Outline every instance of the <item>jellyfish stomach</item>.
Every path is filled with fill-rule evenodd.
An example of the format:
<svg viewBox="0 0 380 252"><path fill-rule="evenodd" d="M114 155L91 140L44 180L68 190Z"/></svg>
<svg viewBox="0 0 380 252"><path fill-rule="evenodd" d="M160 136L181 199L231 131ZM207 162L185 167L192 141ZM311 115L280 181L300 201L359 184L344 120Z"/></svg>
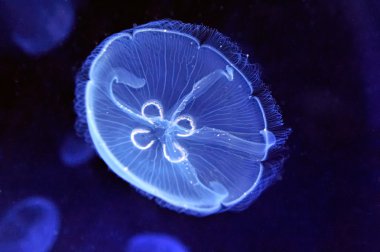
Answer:
<svg viewBox="0 0 380 252"><path fill-rule="evenodd" d="M182 137L186 137L191 135L195 129L187 129L177 125L174 125L165 119L161 120L155 118L152 125L150 127L146 127L136 128L131 131L131 141L135 147L141 150L145 150L149 149L156 143L162 145L162 154L165 158L165 159L171 163L178 163L182 162L186 160L188 155L187 150L180 145L176 139L178 136Z"/></svg>
<svg viewBox="0 0 380 252"><path fill-rule="evenodd" d="M138 116L142 118L144 122L148 122L149 124L132 130L130 137L132 142L135 147L141 150L146 150L151 148L156 142L161 143L162 147L163 155L166 159L168 161L172 163L179 163L185 161L187 158L187 152L175 139L175 137L189 137L195 132L196 128L194 119L189 115L180 115L172 121L169 121L164 118L164 109L160 101L156 100L149 100L142 105L140 113Z"/></svg>

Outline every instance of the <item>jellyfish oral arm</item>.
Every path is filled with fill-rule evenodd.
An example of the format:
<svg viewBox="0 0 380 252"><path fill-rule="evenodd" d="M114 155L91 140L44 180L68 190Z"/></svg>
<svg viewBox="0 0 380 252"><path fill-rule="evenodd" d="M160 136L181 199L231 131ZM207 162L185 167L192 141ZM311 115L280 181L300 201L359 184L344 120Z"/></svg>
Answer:
<svg viewBox="0 0 380 252"><path fill-rule="evenodd" d="M114 80L115 80L119 83L136 89L144 87L146 85L146 81L144 78L140 78L135 75L129 71L124 68L120 67L114 67L116 68L112 69L112 76L114 76Z"/></svg>
<svg viewBox="0 0 380 252"><path fill-rule="evenodd" d="M271 137L261 134L264 140L263 144L243 139L225 131L218 129L206 127L202 127L202 128L195 130L194 134L187 139L202 142L206 141L210 144L213 144L223 146L226 148L235 150L247 153L254 156L259 161L265 160L268 149L275 144L275 137L270 131L266 131L266 134L271 134ZM268 138L271 141L267 141Z"/></svg>
<svg viewBox="0 0 380 252"><path fill-rule="evenodd" d="M264 143L258 143L246 140L219 129L204 127L200 129L196 129L195 122L191 116L187 115L179 115L185 108L188 102L192 99L197 98L203 94L219 80L224 77L231 82L233 79L233 68L227 65L225 70L218 69L202 78L194 84L192 89L180 102L178 106L172 115L169 123L164 117L164 110L159 100L149 100L142 105L140 113L134 111L115 97L113 90L115 83L127 85L133 88L140 88L145 85L145 81L133 76L127 71L122 72L121 70L115 71L116 76L121 75L127 78L127 80L121 81L116 77L112 80L110 90L110 96L115 105L134 118L140 120L145 124L147 123L154 127L161 127L165 128L165 140L162 144L163 155L170 163L179 163L187 160L188 153L176 140L173 133L178 137L184 138L191 137L191 140L207 140L217 145L221 145L231 149L244 152L254 156L258 160L265 160L268 149L274 144L275 140L270 136L271 132L264 130L260 132L264 139ZM150 130L139 128L135 128L130 135L131 141L135 147L141 150L148 150L156 141L152 140L144 144L139 143L135 137L140 134L152 134ZM151 116L146 114L146 109L151 106L155 107L158 111L158 116ZM184 128L178 124L183 121L187 121L190 125L190 129Z"/></svg>
<svg viewBox="0 0 380 252"><path fill-rule="evenodd" d="M142 114L142 115L135 111L131 108L122 102L119 101L114 94L113 90L113 86L117 83L117 79L114 79L111 81L109 94L110 98L115 105L127 114L133 118L139 121L144 124L148 123L149 124L153 124L153 122L147 117ZM142 112L144 109L146 108L142 108Z"/></svg>
<svg viewBox="0 0 380 252"><path fill-rule="evenodd" d="M192 90L182 99L174 112L171 117L171 121L173 121L185 108L187 104L191 99L195 99L203 94L210 88L220 79L223 77L227 77L227 80L232 81L233 79L233 69L232 67L227 65L225 70L219 69L214 71L202 78L194 84Z"/></svg>

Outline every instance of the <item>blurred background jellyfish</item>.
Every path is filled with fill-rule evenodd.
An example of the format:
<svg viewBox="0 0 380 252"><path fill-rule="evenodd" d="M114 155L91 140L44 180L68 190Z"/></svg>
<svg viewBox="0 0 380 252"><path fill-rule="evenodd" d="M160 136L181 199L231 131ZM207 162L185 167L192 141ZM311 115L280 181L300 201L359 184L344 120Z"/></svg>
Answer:
<svg viewBox="0 0 380 252"><path fill-rule="evenodd" d="M59 151L59 155L62 162L65 166L72 167L76 167L84 164L90 160L95 154L95 152L93 148L84 142L74 134L67 134L64 138Z"/></svg>
<svg viewBox="0 0 380 252"><path fill-rule="evenodd" d="M49 251L54 244L58 234L60 224L58 211L55 205L47 199L39 197L30 197L19 202L8 210L4 217L0 220L0 251L5 252L20 252L29 251L42 252Z"/></svg>
<svg viewBox="0 0 380 252"><path fill-rule="evenodd" d="M144 234L140 234L135 236L130 239L127 245L125 252L188 252L189 250L178 240L174 237L169 235L157 233L148 233Z"/></svg>
<svg viewBox="0 0 380 252"><path fill-rule="evenodd" d="M30 55L39 55L45 53L58 46L67 38L72 29L74 21L74 10L70 0L4 0L0 2L0 13L8 27L12 40L21 50Z"/></svg>
<svg viewBox="0 0 380 252"><path fill-rule="evenodd" d="M141 191L154 196L161 205L190 214L201 216L227 210L240 210L246 208L276 177L282 162L268 162L268 150L279 150L290 132L283 127L282 118L274 101L260 79L257 67L248 63L248 55L241 54L238 47L217 31L200 25L185 24L177 21L162 20L135 27L109 37L96 48L85 63L77 78L76 109L79 116L78 129L82 130L86 124L92 140L99 154L112 170Z"/></svg>

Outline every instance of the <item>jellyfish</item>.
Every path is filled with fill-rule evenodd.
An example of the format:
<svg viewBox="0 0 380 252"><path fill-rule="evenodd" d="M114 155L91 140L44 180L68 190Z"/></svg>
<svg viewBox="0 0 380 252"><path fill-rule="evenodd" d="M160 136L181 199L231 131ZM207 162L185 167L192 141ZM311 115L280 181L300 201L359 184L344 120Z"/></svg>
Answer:
<svg viewBox="0 0 380 252"><path fill-rule="evenodd" d="M76 167L84 164L90 160L95 154L95 152L92 148L92 147L81 141L81 139L76 136L72 134L67 134L64 139L61 146L59 153L60 158L64 165L68 166L69 167Z"/></svg>
<svg viewBox="0 0 380 252"><path fill-rule="evenodd" d="M59 214L55 205L50 201L41 197L30 197L19 202L8 210L7 212L0 222L0 251L7 252L16 252L32 251L41 252L50 251L50 250L54 244L58 234L60 224L59 221Z"/></svg>
<svg viewBox="0 0 380 252"><path fill-rule="evenodd" d="M0 2L0 14L7 24L13 41L21 50L30 55L39 55L47 52L56 47L67 38L72 29L74 21L74 10L71 1L61 0L57 0L53 1L49 0L6 0Z"/></svg>
<svg viewBox="0 0 380 252"><path fill-rule="evenodd" d="M188 250L181 242L174 237L170 235L158 233L146 233L137 235L136 235L130 239L127 245L125 252L187 252Z"/></svg>
<svg viewBox="0 0 380 252"><path fill-rule="evenodd" d="M87 59L77 77L76 104L75 108L78 115L77 132L93 143L100 156L115 173L138 189L142 193L155 198L160 205L198 217L229 210L243 210L277 177L282 162L272 162L270 153L280 152L289 132L284 126L278 108L269 92L260 79L257 67L248 62L248 56L242 54L237 46L216 30L200 25L186 24L179 21L161 20L138 26L110 36L98 46Z"/></svg>

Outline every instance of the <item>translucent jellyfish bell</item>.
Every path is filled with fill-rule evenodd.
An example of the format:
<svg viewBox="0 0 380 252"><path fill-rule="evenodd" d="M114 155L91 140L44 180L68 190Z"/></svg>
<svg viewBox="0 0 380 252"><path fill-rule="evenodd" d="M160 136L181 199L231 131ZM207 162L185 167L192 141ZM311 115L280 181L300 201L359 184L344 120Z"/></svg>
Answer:
<svg viewBox="0 0 380 252"><path fill-rule="evenodd" d="M6 22L11 33L11 37L13 41L21 50L30 55L34 56L43 54L59 46L68 36L72 29L75 15L71 0L57 0L53 1L49 0L5 0L0 2L0 15Z"/></svg>
<svg viewBox="0 0 380 252"><path fill-rule="evenodd" d="M162 205L194 215L206 215L229 209L244 209L273 180L282 162L266 163L269 149L281 147L289 132L282 127L282 119L272 98L260 80L257 68L247 63L247 57L241 54L237 47L217 31L200 25L185 24L177 21L163 20L136 27L111 36L99 45L87 60L77 80L77 96L78 130L85 134L88 127L91 139L100 155L113 171L143 192L155 196Z"/></svg>
<svg viewBox="0 0 380 252"><path fill-rule="evenodd" d="M44 198L38 197L30 197L19 202L8 210L4 217L0 221L0 251L5 252L17 251L18 252L35 251L37 252L50 251L56 240L59 230L60 223L58 210L52 202Z"/></svg>
<svg viewBox="0 0 380 252"><path fill-rule="evenodd" d="M74 135L69 133L64 138L60 148L59 155L62 162L65 166L73 168L84 164L88 161L95 156L95 151L90 146L85 143L78 137Z"/></svg>
<svg viewBox="0 0 380 252"><path fill-rule="evenodd" d="M181 242L174 237L166 234L156 233L147 233L136 235L130 239L124 252L181 252L185 252L189 251Z"/></svg>

